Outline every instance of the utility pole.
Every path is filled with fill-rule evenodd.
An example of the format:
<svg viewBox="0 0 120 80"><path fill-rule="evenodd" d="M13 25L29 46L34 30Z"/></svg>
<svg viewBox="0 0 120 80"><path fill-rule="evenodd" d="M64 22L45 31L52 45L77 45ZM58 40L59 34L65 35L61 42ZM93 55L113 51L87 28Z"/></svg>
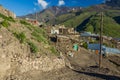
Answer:
<svg viewBox="0 0 120 80"><path fill-rule="evenodd" d="M101 68L102 64L102 46L103 40L102 36L103 28L103 12L101 12L100 17L101 17L100 26L100 47L99 60L99 68Z"/></svg>

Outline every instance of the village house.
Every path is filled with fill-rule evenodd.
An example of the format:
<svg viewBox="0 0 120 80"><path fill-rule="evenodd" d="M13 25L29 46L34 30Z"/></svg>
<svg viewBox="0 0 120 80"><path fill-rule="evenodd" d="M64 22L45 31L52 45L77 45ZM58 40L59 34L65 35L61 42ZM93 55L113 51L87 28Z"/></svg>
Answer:
<svg viewBox="0 0 120 80"><path fill-rule="evenodd" d="M120 38L113 38L112 41L115 45L116 48L120 49Z"/></svg>
<svg viewBox="0 0 120 80"><path fill-rule="evenodd" d="M51 27L51 34L67 34L68 33L68 29L67 28L66 29L64 25L60 26L61 25L56 25L53 27Z"/></svg>
<svg viewBox="0 0 120 80"><path fill-rule="evenodd" d="M78 34L80 34L73 29L75 28L67 28L63 25L56 25L53 27L51 27L51 34L56 34L67 35Z"/></svg>
<svg viewBox="0 0 120 80"><path fill-rule="evenodd" d="M88 42L92 42L90 41L94 42L94 41L99 39L99 35L95 34L92 34L91 32L84 32L80 34L81 41Z"/></svg>
<svg viewBox="0 0 120 80"><path fill-rule="evenodd" d="M36 19L32 19L26 18L27 21L34 25L40 25L40 24Z"/></svg>

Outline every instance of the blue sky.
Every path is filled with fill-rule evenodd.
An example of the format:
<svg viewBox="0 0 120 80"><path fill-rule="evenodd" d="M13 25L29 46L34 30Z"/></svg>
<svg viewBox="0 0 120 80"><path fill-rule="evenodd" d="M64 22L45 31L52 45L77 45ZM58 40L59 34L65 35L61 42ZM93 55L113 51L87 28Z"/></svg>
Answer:
<svg viewBox="0 0 120 80"><path fill-rule="evenodd" d="M51 6L71 6L69 7L73 6L77 6L86 7L91 5L100 4L98 3L103 3L104 0L0 0L0 4L9 10L13 12L18 16L26 15L27 14L36 12L34 11L39 11Z"/></svg>

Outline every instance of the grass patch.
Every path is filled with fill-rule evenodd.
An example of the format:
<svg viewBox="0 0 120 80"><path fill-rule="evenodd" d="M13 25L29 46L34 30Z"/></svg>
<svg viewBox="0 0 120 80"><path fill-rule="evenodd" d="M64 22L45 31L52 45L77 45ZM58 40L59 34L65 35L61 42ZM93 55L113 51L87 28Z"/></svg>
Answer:
<svg viewBox="0 0 120 80"><path fill-rule="evenodd" d="M15 21L12 17L8 17L2 14L0 14L0 17L6 20L11 22L15 22Z"/></svg>
<svg viewBox="0 0 120 80"><path fill-rule="evenodd" d="M23 43L27 40L26 39L25 33L21 32L22 33L17 33L15 32L13 33L16 38L21 42L19 43Z"/></svg>
<svg viewBox="0 0 120 80"><path fill-rule="evenodd" d="M8 18L4 15L0 13L0 17L4 19L6 19Z"/></svg>
<svg viewBox="0 0 120 80"><path fill-rule="evenodd" d="M41 29L37 27L32 26L34 27L32 27L34 31L30 34L33 36L34 40L35 39L39 42L45 42L43 43L48 44L48 42L46 34L44 29Z"/></svg>
<svg viewBox="0 0 120 80"><path fill-rule="evenodd" d="M10 26L9 22L6 20L5 20L0 23L3 27L7 27L6 28Z"/></svg>
<svg viewBox="0 0 120 80"><path fill-rule="evenodd" d="M7 17L7 20L11 22L15 22L15 20L11 17Z"/></svg>
<svg viewBox="0 0 120 80"><path fill-rule="evenodd" d="M20 23L24 25L31 31L33 30L34 26L29 23L28 22L24 20L20 20Z"/></svg>
<svg viewBox="0 0 120 80"><path fill-rule="evenodd" d="M33 35L35 39L39 42L45 42L43 43L47 44L47 40L46 39L43 35L38 33L35 31L33 32L32 33L32 37Z"/></svg>
<svg viewBox="0 0 120 80"><path fill-rule="evenodd" d="M34 43L29 41L28 44L30 47L30 51L33 53L37 53L38 52L38 48Z"/></svg>
<svg viewBox="0 0 120 80"><path fill-rule="evenodd" d="M24 20L20 20L20 23L24 25L32 25Z"/></svg>
<svg viewBox="0 0 120 80"><path fill-rule="evenodd" d="M56 49L54 49L56 48L52 46L50 49L53 54L58 55L58 53Z"/></svg>

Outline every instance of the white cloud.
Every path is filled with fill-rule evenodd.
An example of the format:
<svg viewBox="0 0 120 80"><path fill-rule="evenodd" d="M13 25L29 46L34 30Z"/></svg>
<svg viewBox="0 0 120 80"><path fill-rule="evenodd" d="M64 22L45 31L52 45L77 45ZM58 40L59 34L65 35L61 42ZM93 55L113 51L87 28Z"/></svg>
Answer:
<svg viewBox="0 0 120 80"><path fill-rule="evenodd" d="M59 0L58 5L60 6L65 5L65 4L64 0Z"/></svg>
<svg viewBox="0 0 120 80"><path fill-rule="evenodd" d="M44 0L38 0L38 4L44 9L48 6L48 3Z"/></svg>

